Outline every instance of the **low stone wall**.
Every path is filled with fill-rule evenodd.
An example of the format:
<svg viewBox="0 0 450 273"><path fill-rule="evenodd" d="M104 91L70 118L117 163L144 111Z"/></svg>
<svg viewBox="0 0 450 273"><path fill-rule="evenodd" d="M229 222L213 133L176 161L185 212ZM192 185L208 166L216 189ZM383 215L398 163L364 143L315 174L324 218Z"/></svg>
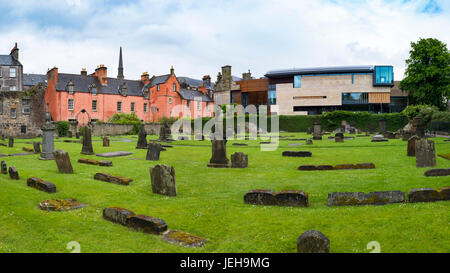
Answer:
<svg viewBox="0 0 450 273"><path fill-rule="evenodd" d="M133 129L133 125L122 124L110 123L94 123L92 127L92 135L95 136L109 136L124 135L131 131ZM155 135L159 134L159 130L162 125L158 123L150 123L148 124L144 124L145 131L150 135Z"/></svg>

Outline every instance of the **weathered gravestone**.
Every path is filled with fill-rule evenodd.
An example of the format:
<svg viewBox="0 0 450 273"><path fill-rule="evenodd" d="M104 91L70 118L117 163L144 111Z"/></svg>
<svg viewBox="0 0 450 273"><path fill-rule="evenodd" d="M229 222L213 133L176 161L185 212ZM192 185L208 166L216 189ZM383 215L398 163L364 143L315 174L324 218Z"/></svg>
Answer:
<svg viewBox="0 0 450 273"><path fill-rule="evenodd" d="M159 160L160 154L160 153L163 149L161 144L154 142L152 142L148 144L148 147L146 156L146 160L150 160L155 161Z"/></svg>
<svg viewBox="0 0 450 273"><path fill-rule="evenodd" d="M102 181L116 184L121 185L125 185L127 186L134 180L132 179L119 176L114 176L109 174L103 173L97 173L94 175L94 179Z"/></svg>
<svg viewBox="0 0 450 273"><path fill-rule="evenodd" d="M102 142L103 140L103 147L109 147L110 145L110 139L107 137L103 137Z"/></svg>
<svg viewBox="0 0 450 273"><path fill-rule="evenodd" d="M162 240L170 243L177 244L187 247L201 247L205 242L206 244L206 239L190 234L186 232L175 230L169 230L162 235Z"/></svg>
<svg viewBox="0 0 450 273"><path fill-rule="evenodd" d="M33 147L34 153L39 154L41 153L40 142L33 142Z"/></svg>
<svg viewBox="0 0 450 273"><path fill-rule="evenodd" d="M335 142L344 142L344 134L342 133L336 133L335 136Z"/></svg>
<svg viewBox="0 0 450 273"><path fill-rule="evenodd" d="M428 170L423 174L428 177L441 176L449 176L450 174L450 168L446 169L432 169Z"/></svg>
<svg viewBox="0 0 450 273"><path fill-rule="evenodd" d="M141 127L138 134L138 138L137 149L147 149L147 134L144 128L144 126L141 126Z"/></svg>
<svg viewBox="0 0 450 273"><path fill-rule="evenodd" d="M159 141L167 141L171 140L172 136L171 135L171 130L169 125L167 124L169 123L164 123L162 127L161 125L160 132Z"/></svg>
<svg viewBox="0 0 450 273"><path fill-rule="evenodd" d="M108 207L110 208L105 208L102 213L104 219L105 219L114 223L117 223L126 226L127 224L127 219L130 217L135 215L136 214L132 211L125 209L117 207Z"/></svg>
<svg viewBox="0 0 450 273"><path fill-rule="evenodd" d="M131 152L121 151L117 151L115 152L110 152L97 154L96 156L101 157L106 157L108 158L113 157L117 157L133 155L132 154Z"/></svg>
<svg viewBox="0 0 450 273"><path fill-rule="evenodd" d="M361 192L334 192L328 195L328 206L346 206L369 205L383 205L391 203L400 203L405 201L405 193L400 191L379 191L377 192L371 192L368 194Z"/></svg>
<svg viewBox="0 0 450 273"><path fill-rule="evenodd" d="M210 163L206 166L210 167L219 168L228 168L229 166L229 159L227 158L226 149L226 144L227 140L226 139L220 140L216 140L214 136L211 140L212 144L212 156L210 160Z"/></svg>
<svg viewBox="0 0 450 273"><path fill-rule="evenodd" d="M10 178L12 179L19 180L19 176L18 172L14 166L10 166L8 170Z"/></svg>
<svg viewBox="0 0 450 273"><path fill-rule="evenodd" d="M308 135L312 134L312 130L309 126L307 129L307 133Z"/></svg>
<svg viewBox="0 0 450 273"><path fill-rule="evenodd" d="M72 138L73 136L73 135L72 131L67 131L67 136L68 138Z"/></svg>
<svg viewBox="0 0 450 273"><path fill-rule="evenodd" d="M62 150L55 150L53 153L58 169L60 173L73 173L73 169L71 164L69 155L66 151Z"/></svg>
<svg viewBox="0 0 450 273"><path fill-rule="evenodd" d="M443 201L450 200L450 187L443 187L436 190L429 188L415 189L411 190L408 197L409 197L409 202L411 203L422 202L428 202Z"/></svg>
<svg viewBox="0 0 450 273"><path fill-rule="evenodd" d="M277 205L282 206L293 206L304 207L308 207L308 194L303 191L299 190L283 190L285 191L281 191L274 194L276 202Z"/></svg>
<svg viewBox="0 0 450 273"><path fill-rule="evenodd" d="M416 141L420 139L418 136L415 135L408 139L407 148L407 156L414 156L416 155L416 151L415 149L416 145Z"/></svg>
<svg viewBox="0 0 450 273"><path fill-rule="evenodd" d="M385 139L383 135L377 134L379 135L374 135L371 140L371 142L387 142L388 140L389 139Z"/></svg>
<svg viewBox="0 0 450 273"><path fill-rule="evenodd" d="M387 125L386 127L387 120L384 118L383 118L379 120L379 129L380 129L379 133L384 135L387 129L386 130Z"/></svg>
<svg viewBox="0 0 450 273"><path fill-rule="evenodd" d="M1 173L4 174L8 174L7 165L5 161L1 161L0 166L1 164Z"/></svg>
<svg viewBox="0 0 450 273"><path fill-rule="evenodd" d="M407 141L413 136L411 132L407 131L403 131L402 135L402 139L403 141Z"/></svg>
<svg viewBox="0 0 450 273"><path fill-rule="evenodd" d="M151 182L152 188L152 193L159 194L171 196L177 196L177 191L175 177L175 171L172 165L170 168L166 165L159 165L159 164L154 167L150 169Z"/></svg>
<svg viewBox="0 0 450 273"><path fill-rule="evenodd" d="M76 138L79 139L80 137L80 135L78 131L75 133Z"/></svg>
<svg viewBox="0 0 450 273"><path fill-rule="evenodd" d="M27 186L35 188L39 190L44 191L48 193L55 193L56 191L56 185L48 181L45 181L40 178L37 177L27 178Z"/></svg>
<svg viewBox="0 0 450 273"><path fill-rule="evenodd" d="M385 131L385 133L383 134L386 138L391 139L395 139L395 134L393 132L389 131Z"/></svg>
<svg viewBox="0 0 450 273"><path fill-rule="evenodd" d="M86 207L86 205L79 202L76 199L72 198L70 199L64 199L46 200L42 201L39 203L39 207L41 210L52 211L59 211L72 210L81 208Z"/></svg>
<svg viewBox="0 0 450 273"><path fill-rule="evenodd" d="M308 230L299 237L297 241L297 253L329 253L330 249L330 242L328 238L324 234L319 231L315 230Z"/></svg>
<svg viewBox="0 0 450 273"><path fill-rule="evenodd" d="M418 139L420 140L416 140L415 148L416 162L416 167L432 167L436 165L436 161L435 148L434 141L429 140L425 139Z"/></svg>
<svg viewBox="0 0 450 273"><path fill-rule="evenodd" d="M276 203L275 194L274 196L274 191L270 190L262 190L258 189L256 190L252 190L244 195L244 203L248 204L257 205L275 205Z"/></svg>
<svg viewBox="0 0 450 273"><path fill-rule="evenodd" d="M313 140L322 140L321 130L321 126L319 121L317 118L314 124Z"/></svg>
<svg viewBox="0 0 450 273"><path fill-rule="evenodd" d="M13 137L9 137L8 147L13 147L14 145L14 138Z"/></svg>
<svg viewBox="0 0 450 273"><path fill-rule="evenodd" d="M283 151L282 156L291 157L311 157L312 155L313 154L309 151Z"/></svg>
<svg viewBox="0 0 450 273"><path fill-rule="evenodd" d="M54 148L54 133L56 129L55 125L49 122L48 122L42 126L41 130L43 131L42 140L42 151L40 155L40 159L43 160L53 160L54 158L53 154Z"/></svg>
<svg viewBox="0 0 450 273"><path fill-rule="evenodd" d="M309 139L307 140L306 141L306 145L312 145L313 143L314 142L310 139Z"/></svg>
<svg viewBox="0 0 450 273"><path fill-rule="evenodd" d="M159 235L166 231L167 229L167 225L164 220L157 218L145 215L134 215L127 218L127 226L139 231L143 231L145 233L155 234Z"/></svg>
<svg viewBox="0 0 450 273"><path fill-rule="evenodd" d="M94 153L92 143L92 130L90 126L88 125L89 126L85 126L84 129L82 143L83 144L81 154L89 155L93 155Z"/></svg>
<svg viewBox="0 0 450 273"><path fill-rule="evenodd" d="M234 168L247 168L248 166L248 155L245 154L241 152L237 152L231 155L231 167Z"/></svg>

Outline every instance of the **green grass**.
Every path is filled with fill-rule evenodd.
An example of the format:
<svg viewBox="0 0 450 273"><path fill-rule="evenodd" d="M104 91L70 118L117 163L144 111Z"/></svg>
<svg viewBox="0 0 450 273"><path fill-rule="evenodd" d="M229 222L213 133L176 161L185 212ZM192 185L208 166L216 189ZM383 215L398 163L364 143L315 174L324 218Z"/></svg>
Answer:
<svg viewBox="0 0 450 273"><path fill-rule="evenodd" d="M328 140L316 141L310 146L290 147L286 145L304 141L281 141L277 151L261 152L258 141L247 141L248 147L232 146L231 143L245 141L229 141L227 147L228 156L239 150L249 155L249 169L214 169L206 167L211 155L210 141L177 141L161 155L160 162L144 161L146 150L135 150L137 138L125 136L111 138L111 147L103 147L99 137L93 143L95 153L114 151L132 151L132 156L112 159L114 167L100 167L76 163L79 158L99 159L98 157L81 155L81 144L61 142L63 138L56 140L55 147L69 152L75 174L59 174L54 161L40 161L37 155L1 158L18 169L21 180L10 180L7 175L0 175L0 252L69 252L66 248L68 241L80 242L82 252L266 252L283 253L296 252L296 240L307 229L318 229L330 239L332 252L369 252L365 246L371 241L379 241L382 252L450 252L450 202L392 204L383 206L327 207L327 194L337 191L363 191L400 190L406 192L415 188L450 186L450 177L425 177L423 168L415 168L415 159L406 156L406 141L390 140L384 143L371 143L369 137L360 137L340 143ZM208 242L202 248L187 248L163 242L159 236L145 234L102 219L102 209L110 206L119 206L136 212L164 219L170 229L183 231L206 238ZM309 195L310 207L306 208L245 205L243 201L244 194L251 189L269 189L273 190L298 189L306 191ZM178 197L168 197L152 194L149 168L157 163L164 163L175 167ZM64 212L45 212L37 208L39 201L51 198L74 198L86 204L86 208ZM374 162L377 169L303 172L295 170L301 164L336 164ZM57 184L57 194L48 194L26 186L26 179L34 175ZM129 187L94 180L93 175L98 171L135 179ZM309 150L314 155L310 158L292 158L280 156L283 150ZM16 139L14 148L0 147L0 153L22 153L22 147L33 147L27 141ZM450 143L434 137L437 153L450 153ZM450 161L437 156L437 168L450 168ZM304 133L285 133L296 138L306 138ZM123 138L130 138L133 142L115 141Z"/></svg>

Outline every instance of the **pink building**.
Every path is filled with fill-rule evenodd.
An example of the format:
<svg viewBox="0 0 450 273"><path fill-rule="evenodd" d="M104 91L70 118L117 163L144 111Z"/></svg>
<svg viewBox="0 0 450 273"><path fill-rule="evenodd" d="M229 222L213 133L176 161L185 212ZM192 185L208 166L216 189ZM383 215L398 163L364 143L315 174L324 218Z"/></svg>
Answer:
<svg viewBox="0 0 450 273"><path fill-rule="evenodd" d="M82 124L87 123L86 116L79 113L86 113L93 120L106 121L116 113L134 113L144 122L156 122L163 117L186 117L189 113L192 118L213 116L213 107L212 90L209 76L205 76L203 81L196 80L180 76L181 85L172 67L169 74L150 77L148 73L144 72L139 80L128 80L123 77L122 48L120 53L118 74L116 78L108 77L106 67L101 65L96 68L94 73L88 75L84 68L80 74L72 74L60 73L56 67L47 72L47 88L45 96L46 107L54 121L64 121L77 120Z"/></svg>

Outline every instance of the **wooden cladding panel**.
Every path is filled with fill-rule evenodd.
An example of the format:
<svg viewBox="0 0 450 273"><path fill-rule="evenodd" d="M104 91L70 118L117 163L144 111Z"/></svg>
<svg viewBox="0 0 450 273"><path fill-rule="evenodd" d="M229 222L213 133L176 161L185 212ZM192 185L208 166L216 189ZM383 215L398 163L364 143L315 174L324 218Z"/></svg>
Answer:
<svg viewBox="0 0 450 273"><path fill-rule="evenodd" d="M250 92L267 91L268 89L268 79L254 79L252 80L238 81L237 84L239 84L241 87L241 91L244 92Z"/></svg>
<svg viewBox="0 0 450 273"><path fill-rule="evenodd" d="M369 103L390 103L390 93L384 92L383 93L379 92L373 92L369 93Z"/></svg>

